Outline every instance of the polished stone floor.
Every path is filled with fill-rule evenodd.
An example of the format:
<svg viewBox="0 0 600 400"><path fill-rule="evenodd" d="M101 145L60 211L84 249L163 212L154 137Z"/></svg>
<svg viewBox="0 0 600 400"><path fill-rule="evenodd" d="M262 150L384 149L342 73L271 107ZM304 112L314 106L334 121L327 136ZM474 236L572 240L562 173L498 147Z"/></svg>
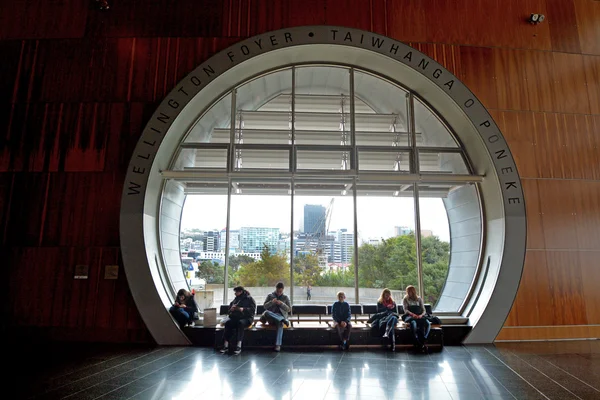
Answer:
<svg viewBox="0 0 600 400"><path fill-rule="evenodd" d="M342 353L333 349L318 351L284 351L277 353L266 350L248 350L237 356L220 355L209 348L189 347L144 347L96 345L68 345L21 356L11 362L8 385L4 385L3 398L18 399L165 399L388 399L600 399L600 341L559 342L458 347L447 347L440 353L421 355L402 350L396 353L390 353L378 348L357 349Z"/></svg>

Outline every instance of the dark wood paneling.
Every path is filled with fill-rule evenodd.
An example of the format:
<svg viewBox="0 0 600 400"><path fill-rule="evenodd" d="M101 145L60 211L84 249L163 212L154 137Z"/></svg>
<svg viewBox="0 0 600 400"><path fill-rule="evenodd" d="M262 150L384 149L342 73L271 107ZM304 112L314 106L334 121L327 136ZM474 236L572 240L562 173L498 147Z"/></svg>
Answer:
<svg viewBox="0 0 600 400"><path fill-rule="evenodd" d="M524 54L525 79L523 83L526 87L527 92L529 96L529 106L532 111L546 111L550 112L558 109L560 100L557 94L556 81L553 58L552 53L548 52L534 51L526 51Z"/></svg>
<svg viewBox="0 0 600 400"><path fill-rule="evenodd" d="M537 167L534 140L534 117L532 112L503 112L491 110L491 114L498 125L508 143L519 172L521 178L533 178L537 177Z"/></svg>
<svg viewBox="0 0 600 400"><path fill-rule="evenodd" d="M7 233L6 242L8 246L36 246L40 245L41 234L44 224L44 220L47 213L46 208L46 198L49 187L49 175L44 173L31 173L27 174L15 174L12 188L7 220Z"/></svg>
<svg viewBox="0 0 600 400"><path fill-rule="evenodd" d="M580 249L595 250L600 249L600 181L574 181L570 183L573 194L575 203L575 214L578 245Z"/></svg>
<svg viewBox="0 0 600 400"><path fill-rule="evenodd" d="M538 186L544 233L545 243L547 249L578 249L577 236L577 231L575 215L575 204L572 192L565 189L567 182L556 180L539 180Z"/></svg>
<svg viewBox="0 0 600 400"><path fill-rule="evenodd" d="M405 1L387 1L387 24L388 36L401 41L410 42L427 42L427 19L425 7L425 3L417 0L407 0Z"/></svg>
<svg viewBox="0 0 600 400"><path fill-rule="evenodd" d="M600 57L596 56L584 56L583 59L585 71L585 75L590 111L593 114L600 114Z"/></svg>
<svg viewBox="0 0 600 400"><path fill-rule="evenodd" d="M579 34L577 24L577 20L573 0L546 0L547 14L548 18L547 20L549 25L552 42L552 47L553 51L580 53L581 49L579 41Z"/></svg>
<svg viewBox="0 0 600 400"><path fill-rule="evenodd" d="M586 310L583 289L583 285L579 263L579 253L570 251L548 251L546 254L546 259L549 277L551 296L553 299L552 309L554 317L551 325L583 325L587 324ZM541 295L537 302L543 302L545 299Z"/></svg>
<svg viewBox="0 0 600 400"><path fill-rule="evenodd" d="M371 5L370 14L371 26L370 30L376 33L388 36L387 27L387 0L369 0Z"/></svg>
<svg viewBox="0 0 600 400"><path fill-rule="evenodd" d="M536 180L524 179L522 183L526 205L527 221L527 249L544 249L546 248L542 215L540 203L540 197L538 189L538 183Z"/></svg>
<svg viewBox="0 0 600 400"><path fill-rule="evenodd" d="M407 43L412 47L413 47L434 59L457 77L461 75L461 55L460 48L456 46L440 44L418 43Z"/></svg>
<svg viewBox="0 0 600 400"><path fill-rule="evenodd" d="M496 84L496 77L494 67L494 54L493 49L477 47L469 47L461 46L460 50L461 68L461 73L460 78L487 108L495 109L498 108L498 100Z"/></svg>
<svg viewBox="0 0 600 400"><path fill-rule="evenodd" d="M89 11L85 33L89 36L119 37L170 36L221 36L223 29L223 0L218 0L120 0L112 5L109 11Z"/></svg>
<svg viewBox="0 0 600 400"><path fill-rule="evenodd" d="M574 1L577 20L577 24L581 49L583 53L600 55L600 22L600 3L596 0L576 0Z"/></svg>
<svg viewBox="0 0 600 400"><path fill-rule="evenodd" d="M589 102L587 98L588 91L587 91L585 71L582 55L578 55L562 53L553 53L555 71L557 95L560 100L558 104L560 108L555 111L567 113L590 113L590 109Z"/></svg>
<svg viewBox="0 0 600 400"><path fill-rule="evenodd" d="M523 83L525 79L524 74L523 65L525 62L525 53L520 51L501 49L493 49L494 71L494 75L496 79L496 88L498 99L498 108L502 109L523 110L528 110L529 106L528 91Z"/></svg>
<svg viewBox="0 0 600 400"><path fill-rule="evenodd" d="M47 39L58 38L81 37L84 33L89 5L89 1L85 0L61 1L33 0L22 0L20 1L6 1L0 2L0 40L28 38L43 38Z"/></svg>
<svg viewBox="0 0 600 400"><path fill-rule="evenodd" d="M600 251L579 252L579 263L581 271L581 275L583 284L583 295L585 300L587 323L590 324L600 324L600 307L597 306L600 304L600 290L598 290L598 282L600 282L600 269L597 261L600 259Z"/></svg>

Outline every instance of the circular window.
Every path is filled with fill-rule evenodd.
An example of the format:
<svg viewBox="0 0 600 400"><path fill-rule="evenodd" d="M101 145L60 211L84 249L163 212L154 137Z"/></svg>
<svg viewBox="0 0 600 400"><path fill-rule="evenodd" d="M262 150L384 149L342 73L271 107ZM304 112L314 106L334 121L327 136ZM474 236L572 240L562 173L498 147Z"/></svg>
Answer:
<svg viewBox="0 0 600 400"><path fill-rule="evenodd" d="M341 289L351 303L374 304L385 286L399 299L407 285L413 285L438 315L459 316L472 327L472 341L492 341L502 324L518 286L524 256L525 230L522 196L516 168L500 132L482 106L459 81L431 59L402 44L384 37L388 47L370 46L376 35L351 29L353 35L370 35L359 43L338 43L340 28L312 27L276 32L239 43L198 67L168 96L152 118L136 150L124 192L121 225L124 258L132 292L144 320L159 343L180 343L186 340L175 324L164 324L170 318L166 310L178 288L195 287L201 308L217 307L227 301L232 287L241 283L258 299L270 292L277 281L285 282L294 304L329 303ZM251 43L270 43L272 48L251 53ZM500 268L511 256L512 269Z"/></svg>

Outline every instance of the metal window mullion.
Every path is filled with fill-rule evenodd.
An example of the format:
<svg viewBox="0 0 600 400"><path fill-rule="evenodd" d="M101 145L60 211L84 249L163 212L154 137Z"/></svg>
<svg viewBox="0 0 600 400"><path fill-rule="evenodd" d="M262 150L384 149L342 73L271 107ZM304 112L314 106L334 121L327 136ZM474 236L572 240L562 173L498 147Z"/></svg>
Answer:
<svg viewBox="0 0 600 400"><path fill-rule="evenodd" d="M351 154L350 161L351 163L350 168L358 172L358 158L356 142L356 136L355 132L356 128L355 107L355 88L354 75L355 73L354 68L350 68L350 80L349 84L350 92L350 123L351 145L352 149L350 153Z"/></svg>
<svg viewBox="0 0 600 400"><path fill-rule="evenodd" d="M294 242L293 238L294 226L294 199L295 201L294 189L295 183L293 177L290 182L291 194L291 209L290 224L291 228L290 233L290 299L292 306L294 303L294 293L293 289L294 281Z"/></svg>
<svg viewBox="0 0 600 400"><path fill-rule="evenodd" d="M357 190L356 177L353 180L353 201L354 223L354 235L353 239L354 243L354 273L355 277L354 281L355 287L355 303L359 305L359 273L358 275L359 267L359 262L358 239L358 233L357 210Z"/></svg>
<svg viewBox="0 0 600 400"><path fill-rule="evenodd" d="M232 92L231 105L231 114L230 135L230 139L228 156L229 158L228 168L228 172L234 171L235 161L235 137L236 115L236 104L237 90L233 88Z"/></svg>
<svg viewBox="0 0 600 400"><path fill-rule="evenodd" d="M226 232L225 255L224 280L223 304L228 304L228 275L229 263L230 225L231 194L232 183L231 179L228 179L227 203L226 226Z"/></svg>
<svg viewBox="0 0 600 400"><path fill-rule="evenodd" d="M423 275L422 271L421 234L420 215L419 192L419 187L416 181L413 185L414 206L415 226L416 257L417 274L418 278L419 294L422 299L424 299Z"/></svg>

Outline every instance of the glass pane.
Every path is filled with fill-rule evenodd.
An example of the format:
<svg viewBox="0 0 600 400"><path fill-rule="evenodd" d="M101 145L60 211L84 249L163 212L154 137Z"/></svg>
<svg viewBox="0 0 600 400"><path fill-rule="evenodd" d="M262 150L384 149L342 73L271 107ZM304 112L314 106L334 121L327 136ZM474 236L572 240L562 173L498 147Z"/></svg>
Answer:
<svg viewBox="0 0 600 400"><path fill-rule="evenodd" d="M418 282L416 266L416 245L414 233L415 228L414 211L414 201L412 185L406 185L390 189L386 192L367 190L358 186L357 191L357 208L359 251L359 295L361 304L376 304L383 288L389 288L396 303L401 304L406 286L412 285L418 288Z"/></svg>
<svg viewBox="0 0 600 400"><path fill-rule="evenodd" d="M211 107L193 126L185 140L186 143L191 142L230 143L231 117L231 94L229 93L224 97L213 105Z"/></svg>
<svg viewBox="0 0 600 400"><path fill-rule="evenodd" d="M420 191L419 203L420 211L421 237L421 251L424 291L424 303L431 304L434 308L439 298L447 278L450 256L450 231L448 221L448 217L442 197L433 197L427 198L421 195ZM426 191L422 194L426 196Z"/></svg>
<svg viewBox="0 0 600 400"><path fill-rule="evenodd" d="M227 166L227 148L204 148L202 149L182 149L173 168L175 170L180 170L192 168L201 169L217 169L226 170Z"/></svg>
<svg viewBox="0 0 600 400"><path fill-rule="evenodd" d="M318 195L301 195L301 191L297 188L294 200L294 304L305 304L309 303L324 304L333 304L336 300L336 292L344 291L348 303L355 304L354 278L354 268L352 262L354 247L354 219L352 191L347 191L347 195L342 196L338 190L337 195L328 195L330 189L324 188L322 195L318 194L318 187L311 192ZM310 285L310 296L307 294Z"/></svg>
<svg viewBox="0 0 600 400"><path fill-rule="evenodd" d="M449 153L439 152L419 151L419 168L421 172L449 173L450 174L470 174L463 159L461 153Z"/></svg>
<svg viewBox="0 0 600 400"><path fill-rule="evenodd" d="M407 129L407 95L406 91L391 83L367 73L355 71L354 80L356 127L356 145L383 146L406 146L410 145Z"/></svg>
<svg viewBox="0 0 600 400"><path fill-rule="evenodd" d="M291 136L291 101L292 69L284 69L255 79L239 87L236 94L236 110L235 143L254 144L290 144Z"/></svg>
<svg viewBox="0 0 600 400"><path fill-rule="evenodd" d="M407 151L359 151L358 155L359 161L359 171L387 171L410 172L410 153Z"/></svg>
<svg viewBox="0 0 600 400"><path fill-rule="evenodd" d="M230 282L232 286L237 285L243 285L252 295L258 304L262 304L268 293L272 292L277 282L282 281L286 286L285 292L289 295L290 271L290 255L291 196L289 184L278 188L266 189L249 194L246 189L240 189L240 184L233 184L231 200L231 228L233 232L239 232L238 245L235 249L232 245L231 260L241 261L238 266L232 265L233 278Z"/></svg>
<svg viewBox="0 0 600 400"><path fill-rule="evenodd" d="M237 148L235 152L235 170L264 169L276 169L289 171L289 150L273 150Z"/></svg>
<svg viewBox="0 0 600 400"><path fill-rule="evenodd" d="M417 146L430 147L447 147L454 148L459 147L450 133L435 114L426 107L419 99L415 98L414 102L415 124L416 137Z"/></svg>
<svg viewBox="0 0 600 400"><path fill-rule="evenodd" d="M195 297L201 311L206 308L218 307L222 304L224 280L225 242L220 230L226 225L227 201L227 185L218 190L214 190L212 195L193 195L188 193L183 210L180 228L180 244L183 266L187 269L186 274L191 287L197 292ZM210 214L204 211L210 209Z"/></svg>
<svg viewBox="0 0 600 400"><path fill-rule="evenodd" d="M296 67L295 110L295 132L296 144L351 145L350 93L349 84L350 80L349 69L331 66L315 67Z"/></svg>
<svg viewBox="0 0 600 400"><path fill-rule="evenodd" d="M348 170L351 168L350 155L350 151L328 151L306 150L298 150L296 157L297 167L296 165L297 170Z"/></svg>

